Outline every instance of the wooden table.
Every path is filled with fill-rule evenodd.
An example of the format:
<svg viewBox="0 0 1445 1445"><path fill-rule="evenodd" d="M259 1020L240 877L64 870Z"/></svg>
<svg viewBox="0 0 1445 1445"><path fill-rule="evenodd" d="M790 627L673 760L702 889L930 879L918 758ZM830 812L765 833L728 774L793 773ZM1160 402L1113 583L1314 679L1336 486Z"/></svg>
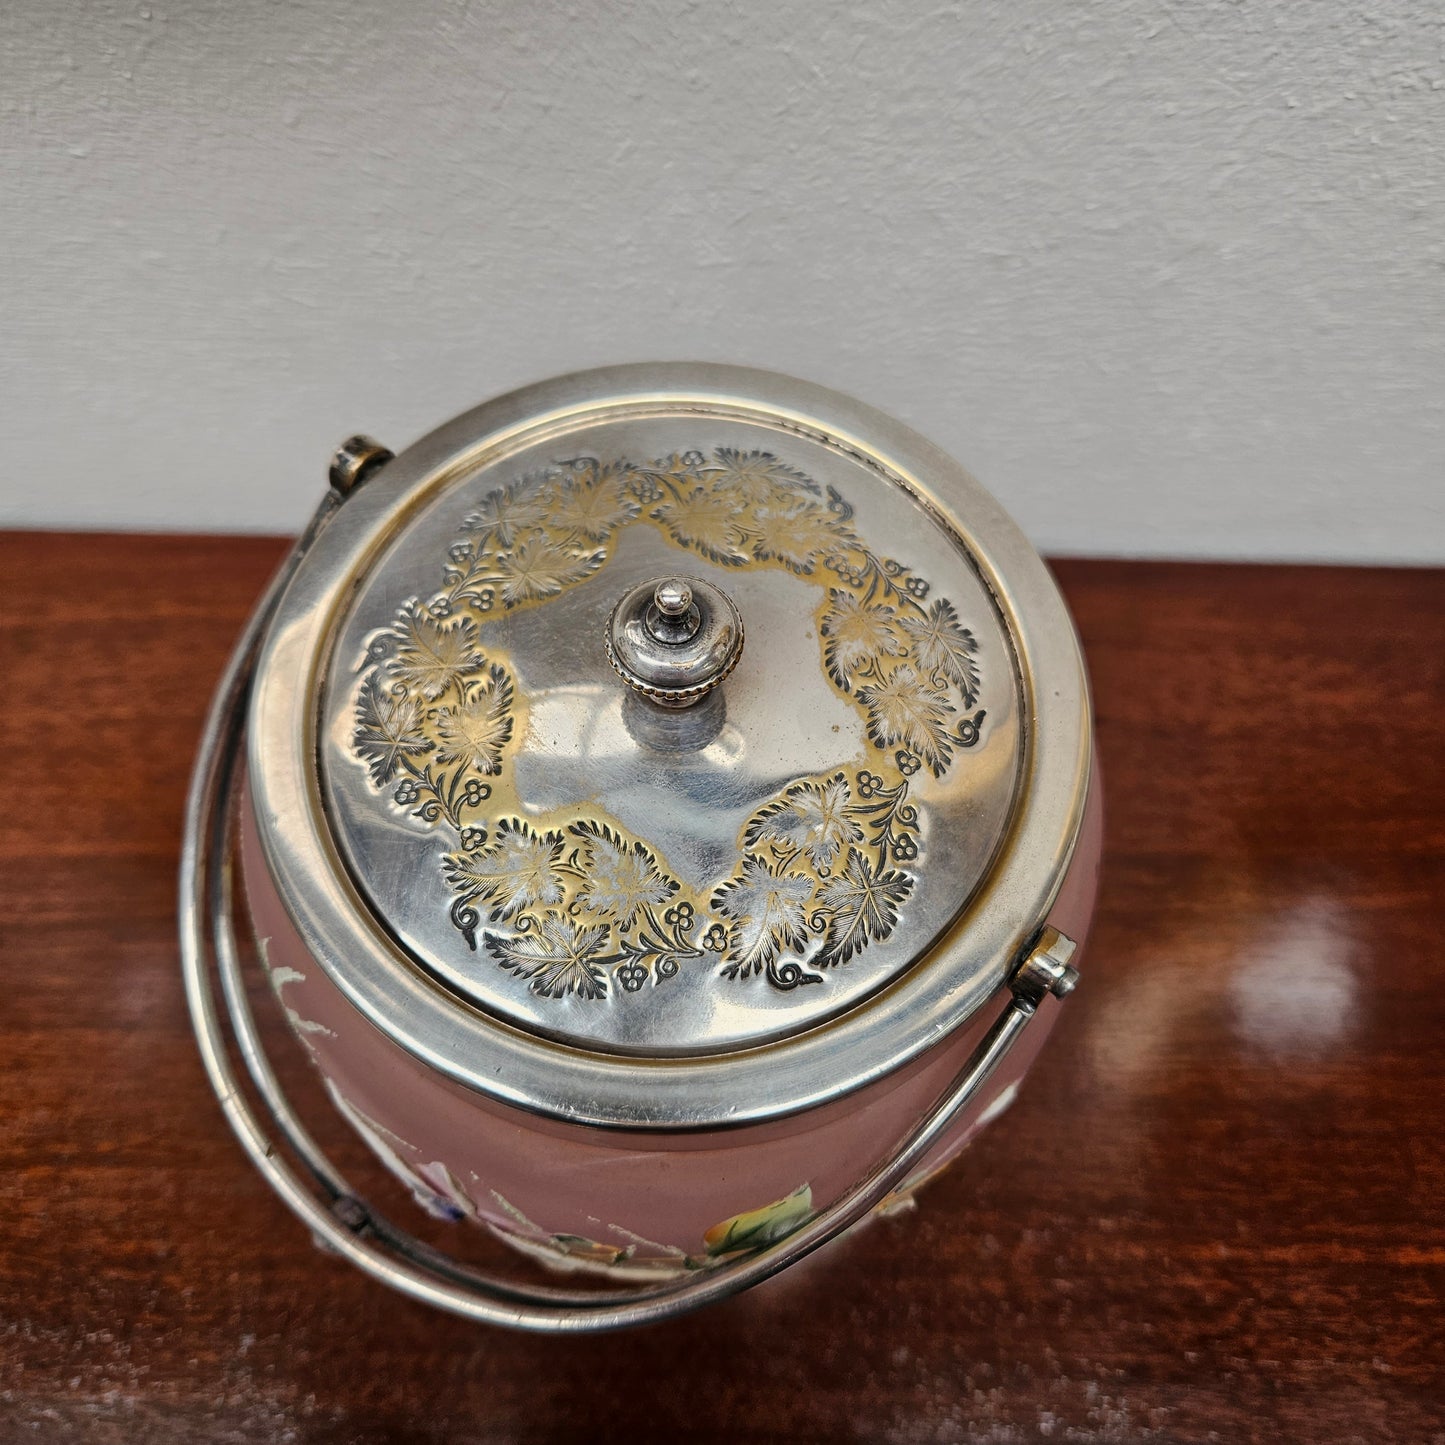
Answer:
<svg viewBox="0 0 1445 1445"><path fill-rule="evenodd" d="M0 1099L0 1432L5 1438L150 1441L1003 1440L1445 1441L1445 575L1440 572L1075 562L1057 564L1092 662L1109 804L1104 895L1085 980L1018 1104L908 1216L878 1221L768 1287L667 1328L562 1342L486 1331L407 1303L318 1251L252 1170L225 1127L193 1047L177 969L174 881L183 793L204 705L237 629L282 549L274 540L0 534L0 654L7 764L0 818Z"/></svg>

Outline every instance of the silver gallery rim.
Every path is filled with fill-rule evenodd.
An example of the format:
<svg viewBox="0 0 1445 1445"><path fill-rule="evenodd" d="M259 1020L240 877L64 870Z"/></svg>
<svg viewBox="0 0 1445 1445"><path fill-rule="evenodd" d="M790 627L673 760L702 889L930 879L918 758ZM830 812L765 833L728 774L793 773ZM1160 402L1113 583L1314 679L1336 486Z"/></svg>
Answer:
<svg viewBox="0 0 1445 1445"><path fill-rule="evenodd" d="M845 1096L899 1069L965 1023L1003 984L1057 897L1081 830L1092 759L1092 723L1083 662L1072 620L1044 562L1004 510L956 461L887 415L835 392L768 372L706 364L646 364L587 371L539 383L490 401L444 425L392 459L338 508L312 541L276 606L259 655L245 732L251 797L272 881L305 947L359 1013L428 1068L498 1101L568 1122L625 1129L696 1130L734 1126L787 1116ZM336 619L352 584L416 508L498 450L610 415L662 410L749 418L792 429L845 450L932 507L960 538L998 606L1015 653L1023 692L1024 758L1012 822L987 876L964 910L896 981L848 1012L795 1035L743 1051L671 1059L594 1053L525 1032L465 1003L421 969L376 919L344 864L326 818L319 775L316 713Z"/></svg>

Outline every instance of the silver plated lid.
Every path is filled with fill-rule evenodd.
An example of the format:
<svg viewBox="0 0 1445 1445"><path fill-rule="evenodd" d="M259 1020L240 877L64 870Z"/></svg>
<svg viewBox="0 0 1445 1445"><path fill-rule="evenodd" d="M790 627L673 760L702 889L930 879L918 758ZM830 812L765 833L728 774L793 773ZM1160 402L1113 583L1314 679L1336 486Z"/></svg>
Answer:
<svg viewBox="0 0 1445 1445"><path fill-rule="evenodd" d="M539 1112L601 1124L702 1127L784 1114L835 1097L901 1065L970 1015L996 986L1047 912L1077 837L1089 767L1090 729L1083 673L1071 624L1046 569L996 504L954 463L891 420L832 393L764 373L691 365L620 368L559 379L483 405L372 472L321 531L279 606L258 669L249 728L249 768L262 838L281 893L317 958L363 1013L420 1058L472 1087Z"/></svg>

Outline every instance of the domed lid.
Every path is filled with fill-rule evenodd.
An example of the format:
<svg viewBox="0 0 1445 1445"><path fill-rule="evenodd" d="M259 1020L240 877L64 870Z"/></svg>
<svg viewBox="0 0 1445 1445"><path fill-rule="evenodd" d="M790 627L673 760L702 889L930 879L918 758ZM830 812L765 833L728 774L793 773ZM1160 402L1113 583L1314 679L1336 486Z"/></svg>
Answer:
<svg viewBox="0 0 1445 1445"><path fill-rule="evenodd" d="M261 831L280 890L319 960L368 1017L427 1062L474 1086L534 1109L599 1123L701 1125L783 1113L836 1095L900 1064L969 1014L996 984L1051 902L1078 829L1089 760L1087 701L1073 632L1048 574L997 507L956 465L889 420L834 395L774 376L719 367L659 366L583 374L510 395L452 423L371 475L321 529L279 607L257 672L249 760Z"/></svg>

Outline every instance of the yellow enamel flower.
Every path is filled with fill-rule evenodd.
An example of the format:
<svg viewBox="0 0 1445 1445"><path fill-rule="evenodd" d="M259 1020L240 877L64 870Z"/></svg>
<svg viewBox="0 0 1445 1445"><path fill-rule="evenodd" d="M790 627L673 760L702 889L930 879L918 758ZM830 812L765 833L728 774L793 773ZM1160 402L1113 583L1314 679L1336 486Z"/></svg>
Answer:
<svg viewBox="0 0 1445 1445"><path fill-rule="evenodd" d="M743 1250L758 1249L786 1238L814 1214L810 1184L805 1184L783 1198L759 1208L743 1212L712 1226L704 1233L703 1242L707 1257L714 1258Z"/></svg>

